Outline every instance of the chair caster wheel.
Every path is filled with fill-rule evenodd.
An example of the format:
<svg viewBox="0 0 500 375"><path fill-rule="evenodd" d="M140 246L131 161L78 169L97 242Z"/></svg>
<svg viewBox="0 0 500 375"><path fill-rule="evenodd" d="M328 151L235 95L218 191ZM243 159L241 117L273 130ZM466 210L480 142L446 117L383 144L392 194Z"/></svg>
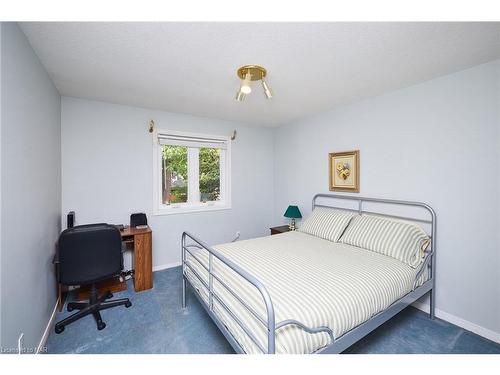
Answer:
<svg viewBox="0 0 500 375"><path fill-rule="evenodd" d="M103 330L106 326L107 325L103 322L101 322L97 324L98 331L99 330Z"/></svg>
<svg viewBox="0 0 500 375"><path fill-rule="evenodd" d="M132 304L129 300L125 305L126 308L128 308L132 306Z"/></svg>
<svg viewBox="0 0 500 375"><path fill-rule="evenodd" d="M75 309L69 305L68 304L67 309L68 312L71 312Z"/></svg>
<svg viewBox="0 0 500 375"><path fill-rule="evenodd" d="M106 298L109 299L113 298L113 294L110 292L108 292Z"/></svg>
<svg viewBox="0 0 500 375"><path fill-rule="evenodd" d="M56 324L55 329L55 333L58 334L62 333L64 331L65 327L63 326L57 326Z"/></svg>

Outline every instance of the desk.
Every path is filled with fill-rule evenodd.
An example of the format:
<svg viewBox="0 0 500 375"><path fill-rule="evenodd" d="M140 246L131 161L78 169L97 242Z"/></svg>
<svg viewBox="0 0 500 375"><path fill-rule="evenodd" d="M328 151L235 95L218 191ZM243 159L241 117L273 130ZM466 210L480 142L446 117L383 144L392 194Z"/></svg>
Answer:
<svg viewBox="0 0 500 375"><path fill-rule="evenodd" d="M149 227L144 229L138 229L134 227L128 227L120 232L124 245L134 250L132 266L134 270L133 279L135 293L153 288L152 263L152 231ZM126 289L126 282L120 283L118 279L103 281L100 286L98 284L98 294L108 291L114 292ZM60 284L57 284L58 308L61 312L66 298L67 288ZM87 299L84 290L82 294L78 292L79 299Z"/></svg>
<svg viewBox="0 0 500 375"><path fill-rule="evenodd" d="M134 253L133 258L134 280L134 290L137 292L153 288L152 263L152 231L150 228L140 229L133 227L128 227L121 231L122 240L127 245L133 246Z"/></svg>

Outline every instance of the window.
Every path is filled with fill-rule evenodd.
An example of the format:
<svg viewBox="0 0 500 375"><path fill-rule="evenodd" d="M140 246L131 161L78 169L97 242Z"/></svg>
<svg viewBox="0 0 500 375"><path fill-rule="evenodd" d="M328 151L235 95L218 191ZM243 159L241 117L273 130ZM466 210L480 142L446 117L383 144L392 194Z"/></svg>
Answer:
<svg viewBox="0 0 500 375"><path fill-rule="evenodd" d="M213 136L183 133L171 131L158 131L154 136L155 180L154 204L157 214L165 214L223 209L230 208L230 142L228 137Z"/></svg>

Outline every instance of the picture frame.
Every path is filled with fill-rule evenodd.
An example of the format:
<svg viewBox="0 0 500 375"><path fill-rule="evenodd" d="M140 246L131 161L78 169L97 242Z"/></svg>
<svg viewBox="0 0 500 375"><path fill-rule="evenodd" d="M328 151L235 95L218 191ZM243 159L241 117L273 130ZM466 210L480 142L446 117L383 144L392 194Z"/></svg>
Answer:
<svg viewBox="0 0 500 375"><path fill-rule="evenodd" d="M329 191L341 191L358 193L360 189L360 181L359 150L352 151L329 153Z"/></svg>

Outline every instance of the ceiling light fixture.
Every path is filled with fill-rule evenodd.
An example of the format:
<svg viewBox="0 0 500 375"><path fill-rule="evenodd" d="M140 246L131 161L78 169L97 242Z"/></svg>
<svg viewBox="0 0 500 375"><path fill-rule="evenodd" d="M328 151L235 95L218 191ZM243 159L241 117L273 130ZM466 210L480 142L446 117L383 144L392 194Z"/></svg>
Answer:
<svg viewBox="0 0 500 375"><path fill-rule="evenodd" d="M264 79L266 77L267 73L266 69L260 66L256 65L247 65L240 67L237 71L237 75L241 80L241 84L239 89L236 95L236 100L241 101L245 99L246 95L251 93L252 90L251 85L251 81L256 81L261 80L264 93L267 99L274 97L272 91Z"/></svg>

